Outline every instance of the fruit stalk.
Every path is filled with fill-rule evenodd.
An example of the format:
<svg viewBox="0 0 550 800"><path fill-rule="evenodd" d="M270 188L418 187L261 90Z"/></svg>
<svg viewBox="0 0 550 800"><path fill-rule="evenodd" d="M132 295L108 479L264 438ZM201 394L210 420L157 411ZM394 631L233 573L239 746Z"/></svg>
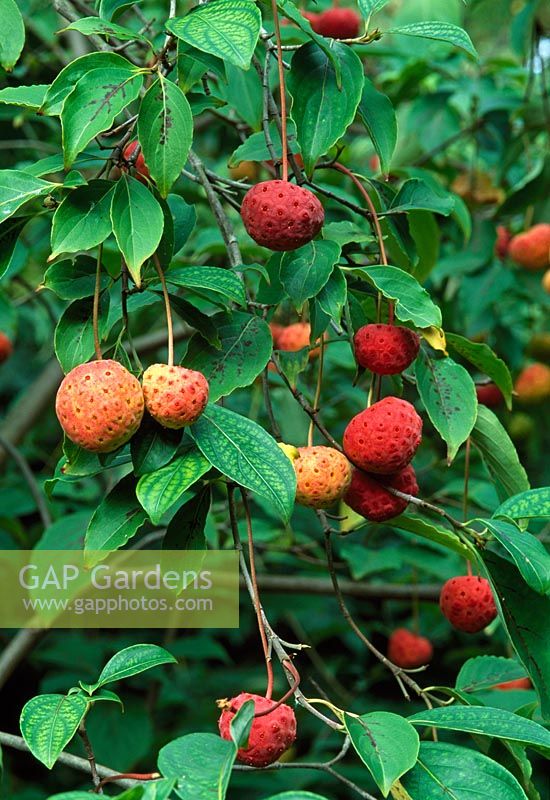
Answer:
<svg viewBox="0 0 550 800"><path fill-rule="evenodd" d="M168 343L168 358L167 363L170 368L174 365L174 346L173 325L171 309L168 291L163 271L157 254L155 253L153 257L155 267L161 283L165 306Z"/></svg>
<svg viewBox="0 0 550 800"><path fill-rule="evenodd" d="M102 360L102 354L99 335L99 303L101 283L101 264L102 260L103 244L99 244L96 269L93 303L93 309L92 322L94 345L95 355L97 360Z"/></svg>
<svg viewBox="0 0 550 800"><path fill-rule="evenodd" d="M277 51L277 55L280 90L281 135L282 151L282 177L283 181L288 181L288 145L287 122L286 92L280 26L277 5L277 0L272 0L272 5Z"/></svg>

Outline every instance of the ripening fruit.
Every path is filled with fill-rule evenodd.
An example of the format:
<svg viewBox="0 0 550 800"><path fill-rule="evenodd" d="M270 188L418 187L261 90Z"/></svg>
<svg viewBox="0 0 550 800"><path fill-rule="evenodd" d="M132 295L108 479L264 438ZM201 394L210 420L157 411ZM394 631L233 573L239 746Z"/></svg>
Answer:
<svg viewBox="0 0 550 800"><path fill-rule="evenodd" d="M479 403L484 405L489 408L496 408L500 406L504 399L500 389L493 383L488 383L484 384L476 385L476 394Z"/></svg>
<svg viewBox="0 0 550 800"><path fill-rule="evenodd" d="M237 166L229 168L229 174L232 180L237 181L245 180L248 182L253 182L257 180L259 175L260 170L258 162L250 161L241 161Z"/></svg>
<svg viewBox="0 0 550 800"><path fill-rule="evenodd" d="M529 677L520 678L497 684L492 688L499 690L507 691L514 690L528 690L532 688L532 683Z"/></svg>
<svg viewBox="0 0 550 800"><path fill-rule="evenodd" d="M135 176L142 183L146 184L150 178L150 173L148 167L146 166L142 150L141 149L134 164ZM123 157L126 161L130 161L138 145L138 141L136 140L126 145L123 151Z"/></svg>
<svg viewBox="0 0 550 800"><path fill-rule="evenodd" d="M509 244L508 253L509 257L517 264L528 270L533 271L549 268L550 264L550 224L542 223L534 226L524 232L513 237Z"/></svg>
<svg viewBox="0 0 550 800"><path fill-rule="evenodd" d="M284 326L278 323L274 322L270 322L269 325L271 332L273 341L273 345L274 349L279 349L278 344L279 338L281 333L284 329Z"/></svg>
<svg viewBox="0 0 550 800"><path fill-rule="evenodd" d="M202 373L179 366L169 366L165 364L154 364L147 368L143 376L142 382L146 408L152 417L164 427L172 429L179 429L192 424L201 416L208 402L209 390L208 381Z"/></svg>
<svg viewBox="0 0 550 800"><path fill-rule="evenodd" d="M304 18L310 22L312 29L316 32L318 32L317 27L320 14L315 12L311 12L303 10L301 10L301 13Z"/></svg>
<svg viewBox="0 0 550 800"><path fill-rule="evenodd" d="M11 341L8 336L4 333L0 331L0 364L6 361L11 355L13 351L13 346Z"/></svg>
<svg viewBox="0 0 550 800"><path fill-rule="evenodd" d="M440 607L444 615L452 625L458 630L469 633L476 633L484 629L497 615L497 610L489 582L484 578L472 575L452 578L445 583L440 594Z"/></svg>
<svg viewBox="0 0 550 800"><path fill-rule="evenodd" d="M419 489L417 484L415 472L413 466L409 465L395 475L370 475L362 470L354 469L350 486L344 497L344 501L352 510L373 522L383 522L393 518L404 512L408 505L407 501L388 492L385 487L390 487L406 494L417 496Z"/></svg>
<svg viewBox="0 0 550 800"><path fill-rule="evenodd" d="M388 475L401 471L411 461L421 441L422 435L422 421L410 402L394 397L385 397L351 419L345 430L343 440L344 452L353 464L366 471L378 474Z"/></svg>
<svg viewBox="0 0 550 800"><path fill-rule="evenodd" d="M533 334L527 348L527 352L534 358L538 360L550 362L550 331L545 331L543 332L538 332Z"/></svg>
<svg viewBox="0 0 550 800"><path fill-rule="evenodd" d="M416 359L420 345L420 339L415 332L404 327L387 324L369 324L360 328L355 335L354 340L355 357L359 365L379 375L394 375L402 372Z"/></svg>
<svg viewBox="0 0 550 800"><path fill-rule="evenodd" d="M406 669L412 669L427 665L433 657L433 647L430 641L425 637L417 635L404 628L399 628L394 631L389 638L387 655L389 660L397 666Z"/></svg>
<svg viewBox="0 0 550 800"><path fill-rule="evenodd" d="M550 398L550 366L540 363L534 363L524 368L516 379L514 387L517 397L518 402L525 405L534 405L542 402Z"/></svg>
<svg viewBox="0 0 550 800"><path fill-rule="evenodd" d="M550 270L547 270L544 274L542 280L542 287L545 292L549 294L550 294Z"/></svg>
<svg viewBox="0 0 550 800"><path fill-rule="evenodd" d="M248 191L244 198L241 209L242 218L247 232L257 243L274 251L289 251L294 250L310 242L321 230L324 220L324 210L318 198L308 190L286 181L278 180L271 180L258 183Z"/></svg>
<svg viewBox="0 0 550 800"><path fill-rule="evenodd" d="M251 728L247 748L238 749L237 760L247 765L257 767L265 767L277 761L280 757L294 742L296 738L296 719L293 709L285 704L281 704L270 713L254 718ZM245 702L249 700L254 701L255 713L266 711L276 705L275 701L258 695L243 692L234 698L219 704L223 709L218 722L220 734L223 739L231 741L230 724L236 713Z"/></svg>
<svg viewBox="0 0 550 800"><path fill-rule="evenodd" d="M512 238L512 234L505 226L499 225L496 230L497 236L495 246L495 253L502 261L506 258L508 251L509 244Z"/></svg>
<svg viewBox="0 0 550 800"><path fill-rule="evenodd" d="M301 505L316 508L326 508L332 505L344 495L350 484L352 475L352 468L346 457L338 451L330 447L325 446L297 447L297 457L292 459L297 479L297 485L296 502Z"/></svg>
<svg viewBox="0 0 550 800"><path fill-rule="evenodd" d="M127 443L139 427L144 411L144 397L139 381L124 367L115 360L105 359L79 365L69 372L62 382L57 394L56 403L56 412L60 423L66 435L76 444L84 449L96 452L112 452Z"/></svg>
<svg viewBox="0 0 550 800"><path fill-rule="evenodd" d="M361 18L353 9L347 8L333 7L321 13L315 23L314 30L319 34L326 37L337 39L353 39L358 37L361 29Z"/></svg>
<svg viewBox="0 0 550 800"><path fill-rule="evenodd" d="M276 343L274 345L276 349L288 352L296 352L306 347L310 347L311 328L310 324L305 322L298 322L287 326L283 326L277 333ZM309 352L309 359L314 358L319 354L319 349L315 348Z"/></svg>

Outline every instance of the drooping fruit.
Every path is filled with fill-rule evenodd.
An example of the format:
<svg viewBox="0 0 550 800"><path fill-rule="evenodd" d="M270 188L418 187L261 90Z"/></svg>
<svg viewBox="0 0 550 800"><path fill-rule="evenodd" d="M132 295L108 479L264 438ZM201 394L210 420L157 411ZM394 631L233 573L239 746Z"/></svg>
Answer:
<svg viewBox="0 0 550 800"><path fill-rule="evenodd" d="M249 735L248 748L238 749L237 758L241 763L256 767L265 767L277 761L284 752L292 745L296 738L296 719L293 709L285 704L281 704L270 713L254 718ZM236 713L246 701L250 700L254 702L255 714L266 711L277 705L274 701L258 695L243 692L232 699L217 704L223 708L218 724L221 737L226 740L231 740L230 729L230 723Z"/></svg>
<svg viewBox="0 0 550 800"><path fill-rule="evenodd" d="M398 628L391 635L388 642L388 659L396 665L404 669L412 669L427 665L433 657L433 647L430 641L425 637L415 634L404 628Z"/></svg>
<svg viewBox="0 0 550 800"><path fill-rule="evenodd" d="M484 629L497 615L497 610L489 582L484 578L472 575L451 578L444 584L440 596L440 607L444 615L452 625L458 630L469 633L476 633Z"/></svg>
<svg viewBox="0 0 550 800"><path fill-rule="evenodd" d="M404 512L408 505L407 501L390 493L386 487L392 488L409 495L417 496L419 489L417 484L415 472L413 466L409 465L395 475L371 475L359 469L354 469L350 486L344 497L344 501L352 510L373 522L383 522L393 518Z"/></svg>
<svg viewBox="0 0 550 800"><path fill-rule="evenodd" d="M179 366L169 366L165 364L154 364L147 368L144 373L142 382L146 408L153 418L166 428L179 429L192 424L201 416L208 402L209 390L208 381L202 373Z"/></svg>
<svg viewBox="0 0 550 800"><path fill-rule="evenodd" d="M507 256L509 244L512 238L511 232L505 226L499 225L496 230L497 234L497 237L495 245L495 253L499 259L504 260Z"/></svg>
<svg viewBox="0 0 550 800"><path fill-rule="evenodd" d="M516 690L528 690L532 688L532 683L529 677L524 677L497 684L492 688L499 690L505 691Z"/></svg>
<svg viewBox="0 0 550 800"><path fill-rule="evenodd" d="M493 383L488 383L484 384L476 385L476 394L479 403L491 408L496 408L500 406L504 400L501 390Z"/></svg>
<svg viewBox="0 0 550 800"><path fill-rule="evenodd" d="M358 37L361 29L361 17L352 9L348 8L332 7L321 13L316 21L314 30L321 35L327 37L337 39L353 39Z"/></svg>
<svg viewBox="0 0 550 800"><path fill-rule="evenodd" d="M79 365L69 372L62 382L58 391L56 401L56 412L62 428L69 439L84 449L96 452L112 452L128 442L140 425L144 410L144 398L140 382L124 367L115 360L105 359Z"/></svg>
<svg viewBox="0 0 550 800"><path fill-rule="evenodd" d="M386 324L369 324L359 328L354 337L354 346L356 361L363 367L379 375L391 375L401 373L416 359L420 345L420 339L415 332L404 327Z"/></svg>
<svg viewBox="0 0 550 800"><path fill-rule="evenodd" d="M320 509L330 507L343 496L348 488L351 481L352 467L344 455L333 448L325 446L299 447L297 458L292 459L297 479L297 485L296 502L301 505Z"/></svg>
<svg viewBox="0 0 550 800"><path fill-rule="evenodd" d="M509 244L508 254L514 262L528 270L535 271L550 267L550 224L546 223L542 223L534 226L528 230L513 237Z"/></svg>
<svg viewBox="0 0 550 800"><path fill-rule="evenodd" d="M377 474L389 475L400 471L411 461L421 441L422 435L422 420L410 402L394 397L385 397L351 419L345 430L343 440L344 452L352 463L361 469Z"/></svg>
<svg viewBox="0 0 550 800"><path fill-rule="evenodd" d="M141 149L134 163L135 177L142 183L146 184L150 178L150 173L145 161L142 150ZM136 140L127 144L123 151L123 157L125 161L130 162L135 151L138 146L138 141Z"/></svg>
<svg viewBox="0 0 550 800"><path fill-rule="evenodd" d="M13 351L13 346L11 341L9 337L4 333L0 331L0 363L5 362L11 355Z"/></svg>
<svg viewBox="0 0 550 800"><path fill-rule="evenodd" d="M520 373L515 382L514 387L518 402L525 405L534 405L542 402L550 398L550 366L540 363L534 363L524 368Z"/></svg>
<svg viewBox="0 0 550 800"><path fill-rule="evenodd" d="M242 218L247 232L257 243L274 251L291 251L303 246L312 240L321 230L324 220L324 210L318 198L308 190L286 181L278 180L271 180L258 183L248 191L244 198L241 209Z"/></svg>

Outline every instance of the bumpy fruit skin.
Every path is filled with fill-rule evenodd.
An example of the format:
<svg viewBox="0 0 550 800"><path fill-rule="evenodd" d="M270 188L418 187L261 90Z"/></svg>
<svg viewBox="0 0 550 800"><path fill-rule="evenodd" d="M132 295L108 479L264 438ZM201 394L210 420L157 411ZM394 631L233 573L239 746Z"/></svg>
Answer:
<svg viewBox="0 0 550 800"><path fill-rule="evenodd" d="M294 712L288 705L283 704L275 708L272 713L255 718L252 724L247 748L238 750L237 758L241 763L256 767L265 767L277 761L284 752L289 749L296 739L296 720ZM230 740L230 723L235 714L246 701L254 700L255 713L266 711L275 705L275 701L253 694L244 692L227 702L227 708L222 711L218 724L221 737L226 740Z"/></svg>
<svg viewBox="0 0 550 800"><path fill-rule="evenodd" d="M532 684L530 678L526 677L513 680L498 684L493 687L494 689L506 691L515 690L528 690L532 688Z"/></svg>
<svg viewBox="0 0 550 800"><path fill-rule="evenodd" d="M476 633L484 629L497 615L497 610L489 582L484 578L473 576L461 576L452 578L445 583L440 594L440 607L444 615L455 629L468 633Z"/></svg>
<svg viewBox="0 0 550 800"><path fill-rule="evenodd" d="M404 669L412 669L427 665L431 661L433 654L433 647L430 641L425 637L417 635L404 628L399 628L394 631L389 638L388 647L388 657L395 665Z"/></svg>
<svg viewBox="0 0 550 800"><path fill-rule="evenodd" d="M139 427L144 411L144 397L139 381L124 367L114 360L106 359L79 365L69 372L62 382L57 394L56 403L56 411L60 424L69 439L84 449L95 452L112 452L128 442Z"/></svg>
<svg viewBox="0 0 550 800"><path fill-rule="evenodd" d="M147 368L143 376L143 391L146 407L151 416L164 427L172 429L179 429L192 424L201 416L208 402L209 390L208 382L203 373L178 366L169 366L165 364L154 364Z"/></svg>
<svg viewBox="0 0 550 800"><path fill-rule="evenodd" d="M324 220L324 210L318 198L310 191L291 183L280 180L271 180L258 183L248 191L244 198L241 209L242 218L247 232L257 243L274 251L292 251L310 242L321 230Z"/></svg>
<svg viewBox="0 0 550 800"><path fill-rule="evenodd" d="M404 512L408 504L406 500L395 496L386 490L387 486L410 495L417 496L419 490L414 469L410 465L394 475L386 476L377 475L373 477L361 470L354 469L350 486L344 497L344 501L352 510L373 522L383 522L393 518Z"/></svg>
<svg viewBox="0 0 550 800"><path fill-rule="evenodd" d="M379 375L391 375L403 372L417 357L420 345L420 339L416 333L402 326L397 326L386 324L369 324L360 328L356 333L354 339L354 346L356 361L363 367Z"/></svg>
<svg viewBox="0 0 550 800"><path fill-rule="evenodd" d="M516 379L514 387L517 397L518 402L525 405L535 405L544 401L550 398L550 366L540 363L534 363L524 368Z"/></svg>
<svg viewBox="0 0 550 800"><path fill-rule="evenodd" d="M479 403L484 405L489 408L498 408L502 403L504 398L499 388L493 383L489 383L476 386L476 394Z"/></svg>
<svg viewBox="0 0 550 800"><path fill-rule="evenodd" d="M343 449L350 461L360 469L377 474L388 475L398 472L406 467L412 459L421 441L422 435L422 420L410 403L396 397L386 397L352 418L345 430L343 440Z"/></svg>
<svg viewBox="0 0 550 800"><path fill-rule="evenodd" d="M0 364L6 361L11 355L13 351L13 346L11 341L8 336L4 333L0 331Z"/></svg>
<svg viewBox="0 0 550 800"><path fill-rule="evenodd" d="M146 184L150 178L150 173L148 168L145 163L143 152L140 150L134 165L135 173L135 177L142 183ZM123 149L123 157L126 161L130 161L134 152L138 145L138 141L132 141Z"/></svg>
<svg viewBox="0 0 550 800"><path fill-rule="evenodd" d="M344 495L350 484L352 477L352 468L349 462L343 454L332 448L324 446L298 447L298 457L292 460L297 479L297 487L296 500L298 504L319 509L330 507Z"/></svg>
<svg viewBox="0 0 550 800"><path fill-rule="evenodd" d="M542 223L534 226L527 231L513 237L509 245L508 254L514 262L528 270L535 271L550 267L550 224Z"/></svg>
<svg viewBox="0 0 550 800"><path fill-rule="evenodd" d="M499 225L496 230L497 233L497 237L495 245L495 253L499 259L504 260L507 256L509 244L512 238L512 234L505 226Z"/></svg>
<svg viewBox="0 0 550 800"><path fill-rule="evenodd" d="M322 36L338 39L353 39L359 36L361 25L361 18L353 9L345 8L333 7L320 14L315 24L314 30Z"/></svg>

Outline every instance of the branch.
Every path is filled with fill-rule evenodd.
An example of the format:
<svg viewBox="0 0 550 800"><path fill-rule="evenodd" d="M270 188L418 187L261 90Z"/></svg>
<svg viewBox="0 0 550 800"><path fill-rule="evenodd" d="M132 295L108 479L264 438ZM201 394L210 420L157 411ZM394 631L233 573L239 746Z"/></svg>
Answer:
<svg viewBox="0 0 550 800"><path fill-rule="evenodd" d="M339 580L339 584L342 594L352 597L383 601L384 600L396 600L409 601L414 598L427 602L438 602L441 587L437 584L412 585L402 584L369 584L347 580ZM321 578L308 578L295 575L276 575L258 574L258 586L264 592L315 595L330 595L334 593L332 583L329 579Z"/></svg>
<svg viewBox="0 0 550 800"><path fill-rule="evenodd" d="M52 521L48 507L43 494L38 485L35 477L26 459L10 441L0 435L0 446L13 458L20 470L34 500L37 506L42 522L44 528L48 528Z"/></svg>

